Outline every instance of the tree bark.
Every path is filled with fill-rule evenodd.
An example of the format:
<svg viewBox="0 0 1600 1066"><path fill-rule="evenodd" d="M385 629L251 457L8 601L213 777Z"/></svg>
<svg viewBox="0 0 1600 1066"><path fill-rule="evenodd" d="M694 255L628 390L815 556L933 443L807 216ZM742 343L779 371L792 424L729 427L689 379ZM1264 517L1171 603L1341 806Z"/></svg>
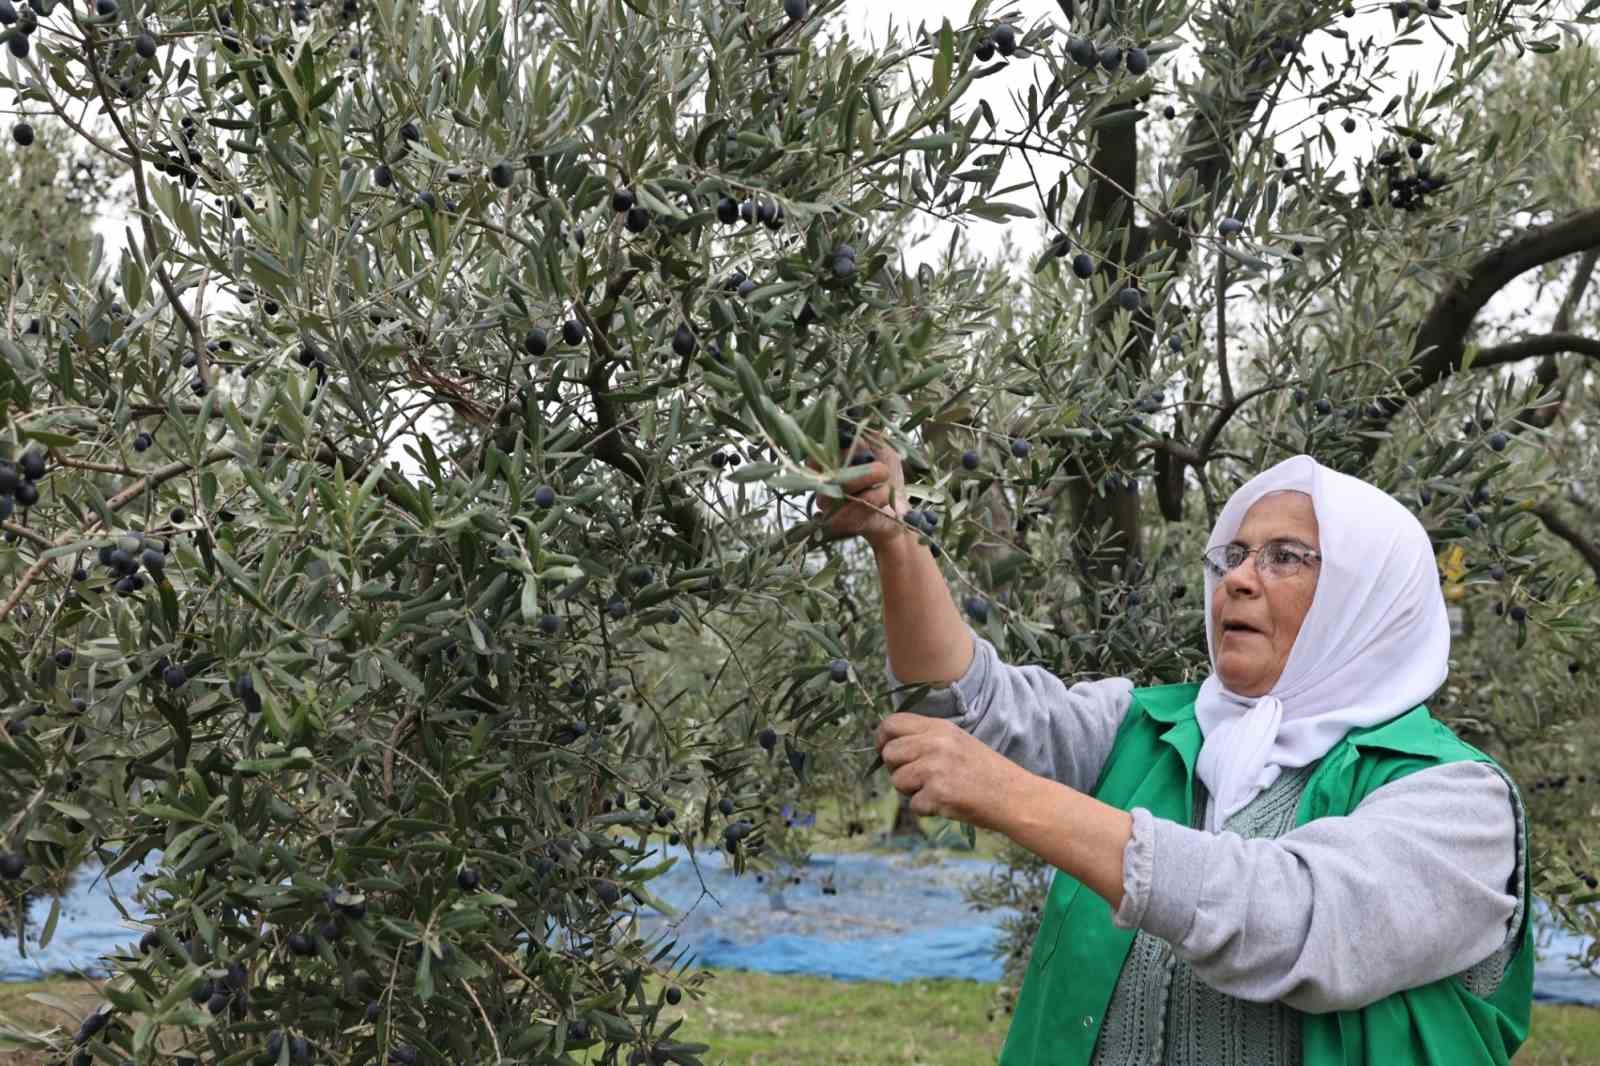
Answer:
<svg viewBox="0 0 1600 1066"><path fill-rule="evenodd" d="M1460 370L1468 337L1478 314L1494 295L1524 272L1569 255L1600 247L1600 208L1591 208L1527 231L1482 256L1435 300L1417 333L1412 349L1413 362L1396 376L1397 390L1379 398L1365 428L1381 429L1414 398ZM1491 366L1513 361L1507 351L1520 352L1516 359L1583 349L1594 342L1575 337L1581 347L1568 346L1564 340L1557 344L1549 336L1487 350ZM1382 436L1371 433L1361 444L1361 456L1370 465L1382 443Z"/></svg>
<svg viewBox="0 0 1600 1066"><path fill-rule="evenodd" d="M1193 247L1188 220L1158 214L1142 226L1134 216L1133 192L1138 186L1138 124L1097 131L1091 162L1093 177L1074 214L1074 226L1097 223L1105 229L1127 226L1128 238L1107 251L1100 268L1121 274L1130 262L1139 262L1149 249L1163 245L1173 249L1165 269L1181 270ZM1199 209L1206 217L1216 213L1223 199L1238 147L1264 98L1278 90L1287 54L1271 47L1288 27L1263 28L1249 48L1250 67L1240 81L1217 79L1201 88L1218 102L1217 116L1196 117L1184 132L1176 174L1193 171L1197 188L1206 192L1207 202ZM1138 494L1097 492L1103 470L1097 453L1080 451L1073 462L1077 474L1067 485L1075 522L1080 569L1088 580L1109 580L1139 560L1142 553L1140 500ZM1169 520L1179 514L1187 454L1181 446L1170 449L1157 473L1158 503ZM1139 380L1148 373L1149 348L1154 320L1147 308L1138 311L1129 344L1121 354ZM1108 550L1092 553L1088 541L1109 524L1116 537ZM1103 465L1107 470L1132 456L1134 445L1129 443L1112 453ZM1099 317L1102 324L1110 321L1114 312L1109 305ZM1084 461L1093 455L1093 469Z"/></svg>
<svg viewBox="0 0 1600 1066"><path fill-rule="evenodd" d="M1079 448L1070 463L1074 471L1065 488L1072 507L1075 551L1081 574L1090 581L1110 581L1142 553L1138 498L1122 492L1096 492L1105 471L1116 468L1133 453L1130 445L1124 444L1102 459L1096 450ZM1109 292L1121 287L1128 264L1143 255L1146 230L1138 228L1132 191L1137 187L1138 165L1137 124L1117 129L1101 129L1096 136L1090 165L1095 176L1075 210L1073 225L1080 233L1097 226L1104 237L1121 226L1129 236L1104 249L1097 271L1111 278ZM1149 311L1142 308L1136 314L1136 325L1120 357L1134 366L1134 380L1142 379L1148 363ZM1116 314L1116 301L1109 300L1095 315L1097 342L1110 343L1109 327ZM1106 550L1096 552L1093 540L1108 523L1115 536Z"/></svg>
<svg viewBox="0 0 1600 1066"><path fill-rule="evenodd" d="M1549 503L1537 505L1533 510L1550 532L1569 543L1585 560L1595 573L1597 582L1600 582L1600 547L1562 517Z"/></svg>

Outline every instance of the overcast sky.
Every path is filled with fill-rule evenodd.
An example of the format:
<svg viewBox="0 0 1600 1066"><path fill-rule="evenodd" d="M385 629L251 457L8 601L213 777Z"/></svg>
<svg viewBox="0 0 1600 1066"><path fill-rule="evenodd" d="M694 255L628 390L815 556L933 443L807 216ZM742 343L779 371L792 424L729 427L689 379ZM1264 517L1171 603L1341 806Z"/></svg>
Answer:
<svg viewBox="0 0 1600 1066"><path fill-rule="evenodd" d="M854 40L882 41L889 25L896 26L900 40L909 40L920 25L935 33L946 18L955 28L965 24L973 8L972 0L894 0L890 2L847 3L844 22ZM1452 55L1447 40L1460 41L1457 21L1437 18L1424 20L1422 27L1411 33L1421 44L1393 49L1385 87L1388 93L1402 92L1408 78L1415 77L1424 88L1447 78ZM1029 63L1020 51L1005 70L978 82L1002 129L1020 127L1022 113L1015 100L1026 98L1027 87L1047 70L1042 64ZM1005 232L1019 249L1029 254L1041 247L1038 225L1029 219L1009 224L970 220L965 227L972 248L990 256L999 253ZM1014 0L990 5L989 22L1005 17L1024 30L1044 20L1066 33L1066 18L1054 0ZM1357 2L1355 16L1338 22L1353 42L1369 36L1380 44L1400 36L1386 3ZM1288 100L1276 108L1275 124L1292 132L1282 138L1285 151L1297 147L1302 135L1299 122L1314 112L1313 105ZM1333 161L1336 166L1352 158L1370 154L1374 131L1364 119L1359 119L1355 134L1341 135ZM1343 58L1345 42L1319 32L1304 41L1306 63L1316 70L1323 55ZM995 187L999 189L1028 179L1028 171L1019 158L1008 163ZM1158 59L1152 70L1160 74L1161 64L1180 63L1185 70L1193 69L1192 51L1181 50ZM948 241L950 224L931 219L927 225L942 239L924 243L930 255ZM1020 190L1007 198L1038 210L1039 204L1029 190ZM919 75L926 78L931 63L925 63ZM1162 102L1153 99L1151 106L1158 112ZM914 264L919 261L914 252L907 259Z"/></svg>
<svg viewBox="0 0 1600 1066"><path fill-rule="evenodd" d="M972 0L849 0L840 19L853 39L864 43L885 40L888 27L895 26L902 41L909 39L920 25L936 32L945 18L958 28L966 22L973 9ZM1422 44L1393 50L1389 74L1391 91L1399 91L1407 77L1417 77L1425 85L1442 78L1449 67L1450 51L1443 38L1459 39L1455 20L1429 18L1415 34ZM978 83L1004 129L1016 127L1020 113L1013 100L1025 91L1042 67L1029 62L1020 50L1007 69ZM1009 231L1012 241L1026 252L1038 247L1038 228L1031 220L1008 224L971 220L964 225L973 249L992 256L1001 250L1002 235ZM990 5L990 22L1002 17L1025 30L1043 19L1065 31L1065 16L1053 0L1010 0ZM1382 43L1398 35L1386 3L1357 3L1357 16L1339 22L1355 41L1367 36ZM106 240L109 263L116 264L125 240L127 219L119 214L106 217L96 227ZM1343 55L1344 43L1321 32L1305 41L1306 59L1313 64L1322 54ZM1355 134L1339 139L1341 156L1364 154L1371 142L1370 130L1364 121ZM1279 105L1280 125L1292 126L1311 109L1291 102ZM997 188L1027 179L1027 171L1019 159L1007 165ZM939 248L949 239L949 224L930 219L929 226L941 239L928 242L928 247ZM1157 61L1156 72L1162 63L1188 63L1182 50ZM1290 145L1298 142L1298 132L1287 138ZM924 62L920 75L926 76L930 65Z"/></svg>

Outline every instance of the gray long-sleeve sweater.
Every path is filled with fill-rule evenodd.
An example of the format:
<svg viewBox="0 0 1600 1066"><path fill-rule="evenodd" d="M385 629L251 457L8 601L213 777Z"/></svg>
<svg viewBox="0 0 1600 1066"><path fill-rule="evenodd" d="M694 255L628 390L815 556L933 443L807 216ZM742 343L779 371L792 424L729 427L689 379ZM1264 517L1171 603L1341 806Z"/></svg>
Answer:
<svg viewBox="0 0 1600 1066"><path fill-rule="evenodd" d="M1416 772L1369 794L1349 816L1317 819L1274 839L1245 839L1229 831L1208 834L1134 808L1132 837L1124 853L1124 901L1113 918L1118 927L1141 929L1170 943L1206 984L1225 994L1255 1002L1279 1002L1308 1013L1355 1009L1393 993L1461 972L1488 958L1513 936L1519 886L1515 808L1506 777L1482 763L1461 762ZM950 687L931 689L915 712L946 718L1030 772L1087 793L1092 790L1131 700L1132 682L1122 677L1068 685L1043 667L1005 665L991 643L974 632L975 656L966 674Z"/></svg>

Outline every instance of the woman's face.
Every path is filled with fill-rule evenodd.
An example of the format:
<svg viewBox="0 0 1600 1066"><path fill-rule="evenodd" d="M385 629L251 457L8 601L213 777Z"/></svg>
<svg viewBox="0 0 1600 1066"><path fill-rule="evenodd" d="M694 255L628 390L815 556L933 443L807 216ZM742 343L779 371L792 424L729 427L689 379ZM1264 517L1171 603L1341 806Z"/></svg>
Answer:
<svg viewBox="0 0 1600 1066"><path fill-rule="evenodd" d="M1319 563L1304 564L1293 577L1265 580L1255 565L1259 555L1252 555L1217 582L1211 604L1217 675L1229 690L1241 696L1258 697L1270 691L1280 677L1312 601L1320 571ZM1262 498L1249 509L1233 541L1252 550L1271 540L1288 539L1320 550L1317 521L1310 497L1302 492L1286 492Z"/></svg>

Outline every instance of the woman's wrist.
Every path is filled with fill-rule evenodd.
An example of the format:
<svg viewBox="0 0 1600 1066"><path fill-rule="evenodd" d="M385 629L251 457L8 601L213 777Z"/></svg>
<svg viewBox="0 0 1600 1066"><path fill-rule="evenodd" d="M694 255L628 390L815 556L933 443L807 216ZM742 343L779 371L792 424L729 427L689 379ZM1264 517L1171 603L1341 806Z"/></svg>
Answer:
<svg viewBox="0 0 1600 1066"><path fill-rule="evenodd" d="M905 556L919 547L917 537L906 527L897 527L894 531L867 538L869 545L880 563L893 558Z"/></svg>

